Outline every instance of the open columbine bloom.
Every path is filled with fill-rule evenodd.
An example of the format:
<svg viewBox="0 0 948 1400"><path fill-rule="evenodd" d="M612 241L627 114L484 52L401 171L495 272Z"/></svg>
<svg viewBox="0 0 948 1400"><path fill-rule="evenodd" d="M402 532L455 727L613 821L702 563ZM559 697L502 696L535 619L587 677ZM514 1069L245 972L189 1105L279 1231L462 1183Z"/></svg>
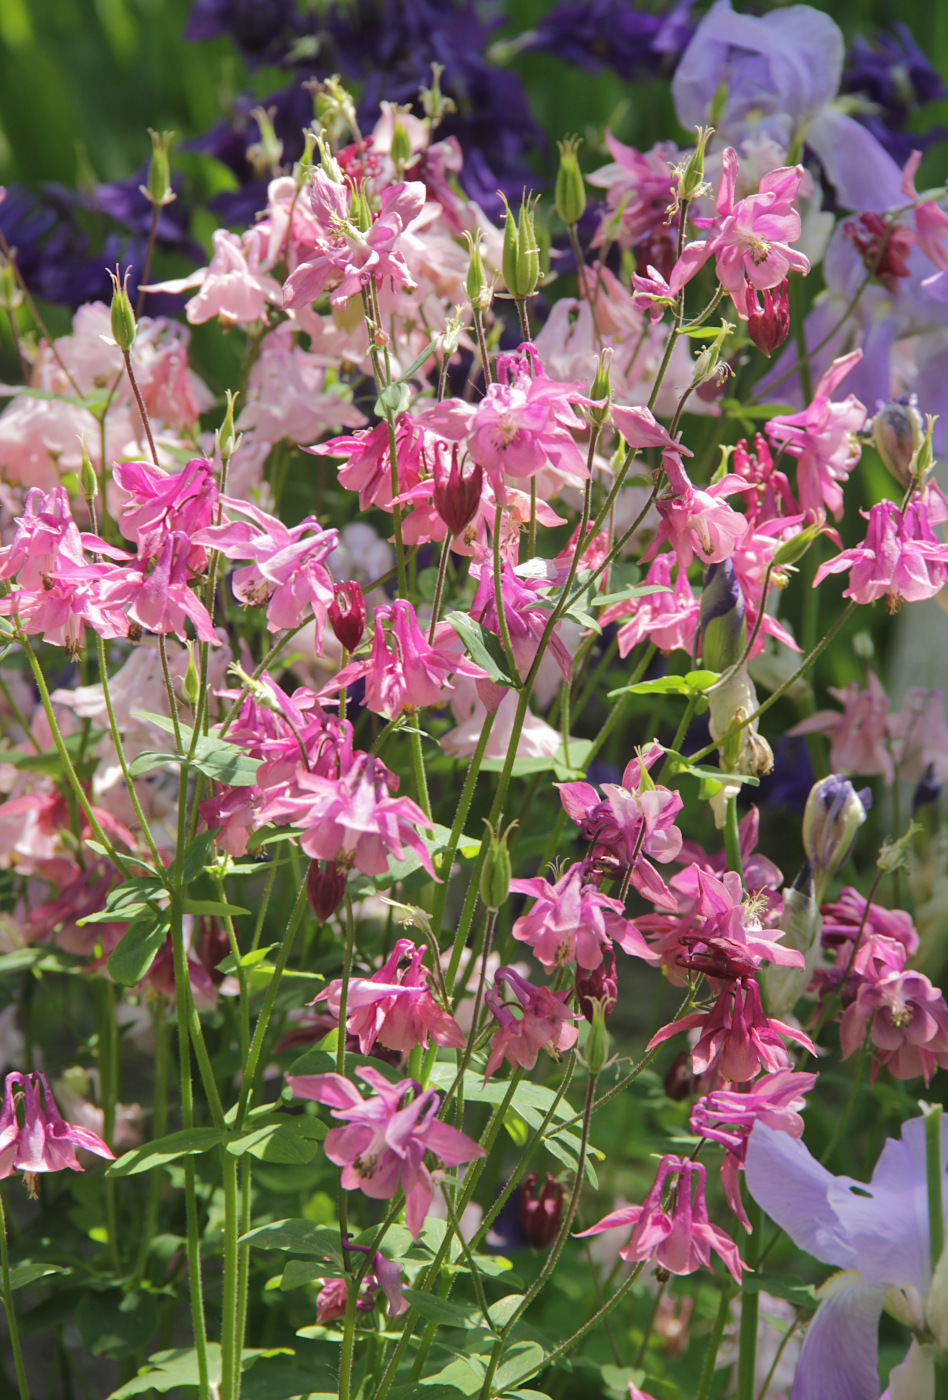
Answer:
<svg viewBox="0 0 948 1400"><path fill-rule="evenodd" d="M0 1180L15 1171L22 1171L30 1194L36 1195L34 1178L37 1173L65 1170L82 1171L74 1148L79 1147L113 1161L114 1154L102 1139L92 1131L66 1122L59 1112L45 1074L12 1072L6 1076L2 1108L0 1112Z"/></svg>
<svg viewBox="0 0 948 1400"><path fill-rule="evenodd" d="M360 1054L369 1055L377 1041L387 1048L406 1053L418 1045L427 1048L429 1031L436 1044L461 1049L465 1043L464 1035L452 1016L437 1003L428 987L428 970L421 965L427 946L416 947L409 939L399 939L383 966L370 978L354 977L348 983L346 1028L349 1034L358 1036ZM336 979L316 995L312 1004L326 999L329 1011L337 1020L341 1007L342 980ZM407 957L408 966L399 970L399 964Z"/></svg>
<svg viewBox="0 0 948 1400"><path fill-rule="evenodd" d="M433 1181L423 1159L429 1150L447 1166L455 1166L485 1155L484 1149L460 1131L437 1120L439 1096L434 1090L424 1090L411 1078L393 1084L372 1067L356 1069L356 1075L375 1090L374 1095L364 1100L354 1085L342 1075L286 1076L294 1095L329 1105L345 1126L330 1130L325 1140L325 1152L330 1161L343 1168L341 1182L344 1190L358 1189L373 1199L392 1199L400 1186L405 1194L406 1225L415 1239L419 1234L433 1200Z"/></svg>
<svg viewBox="0 0 948 1400"><path fill-rule="evenodd" d="M848 1271L832 1280L807 1331L794 1380L791 1400L878 1400L877 1331L883 1305L920 1334L929 1330L932 1274L930 1250L924 1118L917 1118L903 1124L900 1140L887 1139L868 1186L847 1176L835 1177L815 1160L801 1141L758 1122L746 1146L745 1179L752 1196L797 1245L823 1263ZM891 1375L890 1400L934 1400L933 1349L915 1343L906 1362ZM942 1125L942 1161L948 1151L948 1119Z"/></svg>

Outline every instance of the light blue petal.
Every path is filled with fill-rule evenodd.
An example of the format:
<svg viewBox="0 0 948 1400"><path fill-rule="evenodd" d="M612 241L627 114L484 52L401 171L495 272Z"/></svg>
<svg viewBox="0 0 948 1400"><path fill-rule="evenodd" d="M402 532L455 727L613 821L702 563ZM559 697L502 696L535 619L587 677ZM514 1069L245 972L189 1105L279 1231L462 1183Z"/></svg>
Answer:
<svg viewBox="0 0 948 1400"><path fill-rule="evenodd" d="M770 1217L787 1232L796 1245L822 1262L850 1268L856 1253L828 1199L830 1188L836 1185L836 1178L815 1160L802 1142L757 1121L749 1139L745 1167L745 1179L751 1195Z"/></svg>
<svg viewBox="0 0 948 1400"><path fill-rule="evenodd" d="M807 1330L797 1367L791 1392L791 1400L878 1400L880 1388L878 1368L878 1325L886 1292L885 1288L857 1284L845 1287L821 1304Z"/></svg>

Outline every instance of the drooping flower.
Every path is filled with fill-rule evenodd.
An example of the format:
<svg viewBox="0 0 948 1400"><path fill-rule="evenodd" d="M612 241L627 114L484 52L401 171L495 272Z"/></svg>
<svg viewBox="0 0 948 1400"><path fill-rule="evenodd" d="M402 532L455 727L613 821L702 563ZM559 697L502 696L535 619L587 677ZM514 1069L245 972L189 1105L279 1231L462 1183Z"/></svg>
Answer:
<svg viewBox="0 0 948 1400"><path fill-rule="evenodd" d="M199 639L216 646L221 644L206 609L188 585L188 553L192 546L189 536L180 531L169 531L162 538L157 554L151 559L139 557L123 568L112 568L103 576L100 586L101 599L106 608L124 608L130 623L148 632L173 633L183 640L187 639L186 622L190 621Z"/></svg>
<svg viewBox="0 0 948 1400"><path fill-rule="evenodd" d="M764 1016L759 988L752 976L741 980L727 980L710 1010L692 1012L660 1029L652 1038L647 1048L651 1049L680 1032L696 1028L701 1032L692 1052L692 1063L696 1074L702 1074L714 1066L728 1081L741 1082L755 1078L762 1068L770 1072L790 1067L789 1055L780 1037L789 1038L801 1044L814 1055L815 1050L808 1036L781 1021Z"/></svg>
<svg viewBox="0 0 948 1400"><path fill-rule="evenodd" d="M865 407L852 395L842 402L832 402L830 397L849 372L862 359L862 350L857 350L834 360L817 385L812 401L802 413L774 417L764 426L768 436L797 460L797 493L802 507L817 520L824 519L827 508L837 520L842 516L843 499L842 486L859 460L860 449L856 436L868 417Z"/></svg>
<svg viewBox="0 0 948 1400"><path fill-rule="evenodd" d="M486 994L485 1001L497 1023L485 1069L485 1083L505 1058L510 1065L519 1065L526 1069L534 1068L540 1050L547 1047L555 1056L572 1047L578 1038L578 1030L574 1023L577 1018L567 1009L569 988L554 994L547 987L536 987L511 967L500 967L495 974L493 987ZM504 1001L504 989L513 995L514 1001Z"/></svg>
<svg viewBox="0 0 948 1400"><path fill-rule="evenodd" d="M815 587L829 574L849 571L850 579L844 595L861 604L871 603L884 596L890 613L898 611L902 601L918 601L935 596L948 581L948 547L935 536L929 523L925 506L919 501L912 501L902 512L892 501L883 501L871 507L866 517L869 522L866 538L861 545L845 550L819 567L814 579Z"/></svg>
<svg viewBox="0 0 948 1400"><path fill-rule="evenodd" d="M557 1236L560 1226L565 1187L547 1171L545 1183L537 1192L538 1176L534 1173L528 1174L524 1179L520 1194L520 1216L521 1226L528 1241L536 1250L548 1247Z"/></svg>
<svg viewBox="0 0 948 1400"><path fill-rule="evenodd" d="M578 1235L584 1237L629 1225L633 1227L629 1241L618 1253L625 1262L634 1263L654 1258L657 1264L671 1273L682 1275L693 1273L702 1265L710 1270L712 1250L720 1256L734 1278L740 1282L742 1264L736 1244L719 1228L709 1222L705 1197L706 1170L702 1163L669 1155L662 1158L654 1182L641 1206L625 1206L608 1214L595 1225ZM669 1177L677 1177L670 1213L662 1208L662 1200Z"/></svg>
<svg viewBox="0 0 948 1400"><path fill-rule="evenodd" d="M88 1129L67 1123L60 1114L45 1074L13 1072L6 1076L2 1108L0 1112L0 1178L5 1178L15 1171L22 1171L31 1193L35 1195L35 1186L31 1179L37 1174L68 1169L75 1171L83 1170L74 1150L78 1147L110 1160L115 1160L112 1151L98 1135Z"/></svg>
<svg viewBox="0 0 948 1400"><path fill-rule="evenodd" d="M387 1048L406 1053L418 1046L427 1048L429 1032L435 1044L462 1050L465 1043L464 1035L451 1015L435 999L428 985L429 972L422 964L426 949L424 945L417 948L409 939L399 939L383 966L370 977L351 977L348 983L346 1005L346 1031L358 1037L360 1054L369 1055L377 1041ZM336 979L318 993L311 1004L325 1000L329 1011L338 1021L341 1005L342 981ZM398 967L407 958L407 967Z"/></svg>
<svg viewBox="0 0 948 1400"><path fill-rule="evenodd" d="M159 552L165 534L170 531L180 531L191 536L211 523L218 492L211 463L205 458L195 458L188 462L181 472L172 475L143 462L116 463L112 469L113 480L124 495L118 516L118 524L123 536L134 544L140 557L149 557ZM206 561L203 550L196 548L189 551L188 564L194 571L202 571Z"/></svg>
<svg viewBox="0 0 948 1400"><path fill-rule="evenodd" d="M341 1184L344 1190L359 1189L372 1199L391 1199L401 1186L405 1197L406 1225L416 1239L431 1207L434 1186L424 1159L428 1150L449 1168L485 1156L484 1149L461 1132L437 1119L439 1096L435 1090L424 1090L411 1078L392 1085L378 1070L363 1066L355 1074L375 1092L365 1100L351 1081L338 1074L286 1077L293 1094L328 1105L345 1126L330 1130L325 1140L325 1152L330 1161L342 1168Z"/></svg>
<svg viewBox="0 0 948 1400"><path fill-rule="evenodd" d="M861 978L855 998L844 1012L840 1024L840 1044L844 1059L859 1050L868 1033L873 1052L872 1079L876 1077L880 1065L885 1066L896 1079L904 1080L923 1077L927 1086L937 1067L948 1067L948 1011L943 994L922 974L893 964L887 957L874 975ZM873 963L864 961L863 966L873 967Z"/></svg>

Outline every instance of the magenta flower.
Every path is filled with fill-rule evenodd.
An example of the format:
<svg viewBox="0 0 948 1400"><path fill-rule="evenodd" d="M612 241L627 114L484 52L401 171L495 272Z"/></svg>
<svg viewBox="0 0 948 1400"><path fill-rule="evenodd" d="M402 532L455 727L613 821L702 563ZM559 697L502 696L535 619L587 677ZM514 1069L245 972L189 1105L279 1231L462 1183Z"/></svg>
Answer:
<svg viewBox="0 0 948 1400"><path fill-rule="evenodd" d="M677 858L682 842L681 833L674 824L683 802L679 793L642 779L662 754L661 746L655 742L625 767L621 785L602 784L604 796L601 800L595 787L585 782L557 784L565 811L580 827L583 837L593 844L592 859L607 856L623 867L631 867L631 882L644 897L665 908L675 910L678 902L646 856L665 864Z"/></svg>
<svg viewBox="0 0 948 1400"><path fill-rule="evenodd" d="M883 950L887 955L875 962L875 976L866 976L860 983L855 999L844 1011L840 1024L840 1046L845 1059L862 1046L868 1032L874 1054L872 1080L884 1065L896 1079L905 1080L922 1076L928 1085L936 1068L948 1067L948 1007L942 994L923 974L892 965L892 946ZM904 948L896 943L898 961L904 960ZM873 944L886 943L890 941L874 939Z"/></svg>
<svg viewBox="0 0 948 1400"><path fill-rule="evenodd" d="M391 513L393 504L389 426L384 422L375 427L331 439L303 449L315 456L347 457L347 461L339 470L339 481L347 490L358 491L360 509L365 510L374 505ZM400 416L396 430L396 467L399 498L420 484L425 435L407 413Z"/></svg>
<svg viewBox="0 0 948 1400"><path fill-rule="evenodd" d="M337 529L323 530L312 515L292 527L247 502L224 497L227 513L247 517L200 530L193 541L222 552L227 558L254 561L234 573L232 582L235 595L246 607L267 604L267 624L271 631L298 627L311 608L316 624L316 648L320 648L327 615L334 598L334 586L325 562L339 542Z"/></svg>
<svg viewBox="0 0 948 1400"><path fill-rule="evenodd" d="M511 564L504 562L501 569L501 593L513 657L522 679L526 678L535 658L538 646L549 617L549 611L541 604L540 590L549 586L549 580L532 577L521 579ZM471 565L471 576L477 578L478 585L470 607L470 615L485 628L499 636L500 630L496 601L496 593L492 570L486 565ZM569 680L572 667L572 657L554 628L548 647L565 679Z"/></svg>
<svg viewBox="0 0 948 1400"><path fill-rule="evenodd" d="M749 528L746 517L728 506L722 498L743 488L744 482L733 474L727 474L703 491L687 486L685 493L659 499L655 505L662 520L653 540L643 555L643 559L652 559L667 541L674 550L682 567L687 568L696 552L703 564L721 562L733 553Z"/></svg>
<svg viewBox="0 0 948 1400"><path fill-rule="evenodd" d="M782 872L769 858L756 851L759 827L759 809L754 805L739 822L738 836L743 868L744 889L753 894L764 889L779 890L783 880ZM696 842L684 841L678 860L690 862L689 866L671 879L670 884L675 891L685 897L696 898L699 889L697 875L698 868L716 876L723 876L728 869L726 852L722 849L717 855L709 856Z"/></svg>
<svg viewBox="0 0 948 1400"><path fill-rule="evenodd" d="M885 596L889 613L897 612L902 601L920 601L939 593L948 578L948 546L939 541L931 529L924 504L917 500L910 503L903 514L892 501L884 501L872 506L867 517L869 524L866 538L861 545L844 551L820 567L813 582L816 587L829 573L850 572L849 586L843 594L861 604L867 604Z"/></svg>
<svg viewBox="0 0 948 1400"><path fill-rule="evenodd" d="M533 1070L541 1049L546 1048L556 1057L573 1046L578 1037L577 1018L565 1006L571 994L567 987L556 994L545 987L536 987L510 967L501 967L495 974L493 987L486 993L486 1003L498 1025L493 1035L485 1072L485 1083L505 1058L509 1064ZM515 1000L508 1002L503 1000L505 987Z"/></svg>
<svg viewBox="0 0 948 1400"><path fill-rule="evenodd" d="M435 1000L428 986L429 971L421 965L427 948L423 945L417 949L409 939L399 939L383 966L369 978L352 977L348 983L346 1032L359 1038L359 1054L370 1055L377 1041L387 1048L405 1053L418 1046L427 1049L429 1032L437 1045L460 1049L465 1045L464 1035L452 1016ZM329 1012L338 1020L341 1004L342 981L336 979L316 995L311 1006L325 999ZM405 957L409 960L407 968L398 968Z"/></svg>
<svg viewBox="0 0 948 1400"><path fill-rule="evenodd" d="M416 854L427 872L435 878L428 851L417 829L429 827L429 820L419 806L407 797L390 797L390 784L398 781L378 758L358 752L347 770L335 779L307 771L298 771L292 792L277 795L261 810L261 820L280 818L301 826L300 846L309 857L334 862L344 869L355 867L370 876L386 872L389 856L404 860L406 846Z"/></svg>
<svg viewBox="0 0 948 1400"><path fill-rule="evenodd" d="M701 967L709 976L723 975L714 969L718 962L737 965L742 976L759 967L762 960L780 966L801 968L805 965L802 953L782 946L777 940L784 936L781 929L763 929L759 919L744 902L744 887L740 876L729 870L720 877L696 864L675 878L676 890L682 877L692 876L685 886L690 891L695 886L694 929L680 940L692 949L689 965Z"/></svg>
<svg viewBox="0 0 948 1400"><path fill-rule="evenodd" d="M614 941L629 954L654 963L657 959L633 924L623 917L624 907L620 901L601 894L595 885L586 883L586 866L576 862L552 885L543 877L510 880L511 891L533 897L535 901L529 913L517 919L512 930L515 939L530 944L539 960L548 970L574 961L590 971L602 964L604 950Z"/></svg>
<svg viewBox="0 0 948 1400"><path fill-rule="evenodd" d="M113 479L124 495L118 518L119 527L125 538L133 542L139 557L146 558L159 553L165 535L170 531L180 531L191 537L211 524L218 497L217 487L211 463L203 458L194 458L180 472L172 475L142 462L116 463L112 469ZM192 541L193 548L189 551L188 565L195 572L203 571L207 560L204 551Z"/></svg>
<svg viewBox="0 0 948 1400"><path fill-rule="evenodd" d="M752 977L742 981L728 979L710 1010L693 1012L663 1027L652 1037L647 1049L652 1049L677 1034L696 1028L701 1032L692 1052L692 1063L695 1073L702 1075L714 1065L724 1078L736 1082L751 1080L763 1069L772 1072L789 1067L789 1055L781 1040L781 1035L802 1044L812 1055L816 1053L809 1037L780 1021L764 1016L759 989Z"/></svg>
<svg viewBox="0 0 948 1400"><path fill-rule="evenodd" d="M100 587L100 595L105 608L123 608L130 622L146 632L173 633L183 640L187 639L186 622L190 620L199 639L215 645L221 644L206 609L187 585L187 557L192 543L184 532L168 532L162 539L157 555L151 560L140 557L124 568L111 568L103 577Z"/></svg>
<svg viewBox="0 0 948 1400"><path fill-rule="evenodd" d="M589 404L581 385L563 383L547 378L535 349L524 344L518 356L499 356L497 381L489 386L476 411L470 426L469 451L472 458L488 474L496 490L501 491L505 474L517 480L532 477L549 465L572 484L582 483L589 476L585 459L571 434L573 430L584 431L586 424L574 411L574 406Z"/></svg>
<svg viewBox="0 0 948 1400"><path fill-rule="evenodd" d="M739 440L734 449L730 461L734 473L746 481L749 485L741 491L751 532L758 529L763 524L774 519L801 516L800 507L793 496L787 476L776 468L769 444L759 432L754 439L754 448L752 453L744 439Z"/></svg>
<svg viewBox="0 0 948 1400"><path fill-rule="evenodd" d="M738 178L738 160L735 151L729 146L722 155L722 178L717 197L715 218L695 218L695 226L709 230L708 240L687 244L671 278L672 287L691 279L710 257L715 255L717 275L742 319L748 316L747 284L760 291L780 285L791 271L810 272L809 259L789 246L801 236L801 219L793 204L805 175L803 166L785 167L770 172L761 179L758 193L738 201L734 200Z"/></svg>
<svg viewBox="0 0 948 1400"><path fill-rule="evenodd" d="M899 909L889 909L869 901L853 887L843 887L835 902L823 904L820 911L822 917L821 942L824 947L837 948L845 945L848 959L852 944L862 932L865 938L883 937L901 944L907 959L918 950L919 936L909 914Z"/></svg>
<svg viewBox="0 0 948 1400"><path fill-rule="evenodd" d="M852 394L842 403L831 403L830 396L850 371L862 359L862 350L857 350L833 361L817 386L813 400L803 412L793 415L778 416L768 421L764 428L770 438L798 460L797 491L802 508L816 520L824 520L827 508L838 520L842 514L843 496L841 486L859 460L860 450L856 435L866 422L866 408Z"/></svg>
<svg viewBox="0 0 948 1400"><path fill-rule="evenodd" d="M706 1169L701 1163L669 1155L662 1158L654 1182L641 1206L626 1206L610 1213L592 1227L578 1234L581 1238L624 1226L633 1226L631 1237L619 1253L624 1262L633 1263L654 1259L659 1266L676 1275L691 1274L701 1266L711 1268L711 1250L720 1256L735 1279L740 1282L742 1263L736 1245L724 1232L709 1222L705 1197ZM676 1176L677 1180L670 1214L661 1207L668 1178Z"/></svg>
<svg viewBox="0 0 948 1400"><path fill-rule="evenodd" d="M664 654L680 648L691 655L698 620L699 606L687 577L686 569L679 564L674 553L660 553L650 565L643 583L661 590L653 594L610 605L598 615L602 627L625 618L631 619L620 627L617 638L620 656L624 659L638 643L646 639L655 644ZM676 577L672 584L673 569Z"/></svg>
<svg viewBox="0 0 948 1400"><path fill-rule="evenodd" d="M392 1084L375 1068L358 1068L355 1074L376 1092L364 1100L354 1085L342 1075L286 1076L294 1095L331 1106L334 1117L347 1125L329 1130L324 1145L327 1158L342 1169L341 1181L344 1190L359 1189L372 1199L393 1199L400 1186L405 1196L406 1224L413 1237L417 1239L434 1197L432 1178L424 1160L428 1150L449 1168L484 1156L484 1149L458 1130L437 1120L439 1096L434 1090L424 1090L411 1078Z"/></svg>
<svg viewBox="0 0 948 1400"><path fill-rule="evenodd" d="M115 1155L102 1139L88 1129L67 1123L60 1114L45 1074L12 1072L6 1076L0 1122L0 1178L5 1178L15 1171L22 1171L31 1193L35 1196L35 1184L32 1179L36 1174L66 1169L82 1171L74 1150L78 1147L113 1161Z"/></svg>
<svg viewBox="0 0 948 1400"><path fill-rule="evenodd" d="M784 1069L759 1077L747 1092L726 1089L713 1091L697 1101L691 1111L690 1128L697 1136L724 1145L725 1153L721 1168L721 1177L730 1207L749 1233L751 1227L741 1201L740 1178L746 1155L747 1143L755 1123L759 1121L796 1139L802 1137L803 1123L800 1112L805 1106L805 1095L813 1088L818 1075Z"/></svg>
<svg viewBox="0 0 948 1400"><path fill-rule="evenodd" d="M485 671L461 653L458 638L449 624L440 624L434 638L440 645L431 646L419 627L413 606L405 600L397 599L392 605L375 608L372 648L369 657L351 662L338 673L321 693L332 695L365 677L365 703L369 709L390 719L444 702L444 691L453 689L447 676L460 675L475 679L485 679Z"/></svg>
<svg viewBox="0 0 948 1400"><path fill-rule="evenodd" d="M622 143L607 129L604 140L613 161L586 176L590 184L605 189L607 210L603 210L602 223L594 241L594 247L615 239L617 226L623 245L631 247L652 235L658 235L668 227L668 211L673 202L672 168L679 153L673 143L660 143L646 154Z"/></svg>

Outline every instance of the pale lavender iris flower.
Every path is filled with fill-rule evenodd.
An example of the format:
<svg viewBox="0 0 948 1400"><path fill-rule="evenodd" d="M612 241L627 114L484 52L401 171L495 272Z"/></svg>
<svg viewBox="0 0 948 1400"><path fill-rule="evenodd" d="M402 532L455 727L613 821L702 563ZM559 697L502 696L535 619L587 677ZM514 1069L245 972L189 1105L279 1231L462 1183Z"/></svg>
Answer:
<svg viewBox="0 0 948 1400"><path fill-rule="evenodd" d="M758 1122L749 1138L744 1177L751 1196L798 1246L822 1262L850 1272L834 1280L807 1331L792 1388L791 1400L878 1400L880 1389L877 1333L883 1306L920 1332L924 1330L925 1304L932 1280L929 1235L924 1118L905 1122L900 1139L887 1139L868 1186L846 1176L835 1177L815 1160L802 1142ZM935 1395L931 1348L914 1342L905 1363L891 1374L891 1400L924 1400ZM948 1118L942 1126L942 1161L948 1160Z"/></svg>

